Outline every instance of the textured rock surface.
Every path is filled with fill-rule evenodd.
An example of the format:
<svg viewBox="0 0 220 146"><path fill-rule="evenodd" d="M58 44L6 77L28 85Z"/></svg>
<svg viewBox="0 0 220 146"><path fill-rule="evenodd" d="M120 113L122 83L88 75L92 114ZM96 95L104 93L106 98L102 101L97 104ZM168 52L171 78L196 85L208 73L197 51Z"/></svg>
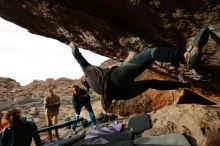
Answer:
<svg viewBox="0 0 220 146"><path fill-rule="evenodd" d="M28 29L29 32L56 39L66 44L72 41L76 41L77 45L81 47L102 55L118 60L124 60L128 50L135 49L141 52L145 47L164 46L171 46L177 49L181 47L186 47L188 42L202 26L209 26L217 32L220 30L220 5L219 0L181 0L177 1L173 0L108 0L104 1L100 0L65 0L61 1L45 0L37 0L25 1L11 0L13 1L0 0L0 17L17 24ZM126 102L127 106L124 102L118 103L114 103L116 108L113 107L112 111L120 113L124 111L122 114L136 113L156 110L174 102L180 98L183 91L174 91L160 92L153 90L148 90L147 92L131 101ZM217 49L216 44L212 42L206 48L206 57L204 60L208 61L208 67L213 74L213 80L209 82L194 81L192 77L187 75L188 70L183 70L189 80L193 83L194 87L192 91L217 103L220 103L220 90L218 85L220 81L219 69L219 64L220 60ZM164 69L155 65L140 76L139 79L155 78L158 79L177 79L176 74L165 67ZM23 95L25 91L16 91ZM117 111L117 107L121 107L121 111ZM212 55L213 52L218 55ZM42 88L38 91L41 92ZM132 107L136 107L134 110Z"/></svg>
<svg viewBox="0 0 220 146"><path fill-rule="evenodd" d="M166 1L160 0L109 0L105 1L97 0L80 0L65 0L61 1L45 0L36 0L26 1L12 0L14 1L0 0L0 16L5 19L13 22L23 27L27 28L30 32L57 39L63 42L67 43L73 40L80 46L83 48L87 48L95 52L112 58L115 56L119 59L123 58L123 54L130 48L136 48L140 50L147 46L171 46L182 47L186 45L187 40L195 34L195 31L205 25L214 25L219 24L220 14L219 15L220 6L218 0L194 0L180 1L170 0Z"/></svg>
<svg viewBox="0 0 220 146"><path fill-rule="evenodd" d="M153 128L148 130L142 133L142 137L146 137L150 135L156 135L174 133L184 134L193 146L197 145L202 146L219 146L220 144L220 135L219 131L220 125L220 107L218 106L213 106L191 105L172 105L154 112L150 113Z"/></svg>
<svg viewBox="0 0 220 146"><path fill-rule="evenodd" d="M14 89L15 88L19 87L20 85L21 84L12 79L8 78L4 78L0 77L0 97L4 96L8 96L7 95L9 91Z"/></svg>

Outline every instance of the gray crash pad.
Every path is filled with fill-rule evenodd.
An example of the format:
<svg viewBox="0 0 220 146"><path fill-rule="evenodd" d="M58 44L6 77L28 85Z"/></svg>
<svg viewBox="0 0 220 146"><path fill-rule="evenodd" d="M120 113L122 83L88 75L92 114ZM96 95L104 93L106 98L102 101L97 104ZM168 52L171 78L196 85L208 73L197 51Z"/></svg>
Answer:
<svg viewBox="0 0 220 146"><path fill-rule="evenodd" d="M99 138L95 139L84 144L85 145L104 145L109 143L109 141L103 138Z"/></svg>
<svg viewBox="0 0 220 146"><path fill-rule="evenodd" d="M191 145L183 135L179 134L167 134L165 135L155 136L145 137L139 138L134 140L134 144L137 146L191 146Z"/></svg>
<svg viewBox="0 0 220 146"><path fill-rule="evenodd" d="M151 128L151 122L150 118L148 114L143 114L139 115L136 115L130 118L128 124L128 129L132 131L134 133L138 133Z"/></svg>

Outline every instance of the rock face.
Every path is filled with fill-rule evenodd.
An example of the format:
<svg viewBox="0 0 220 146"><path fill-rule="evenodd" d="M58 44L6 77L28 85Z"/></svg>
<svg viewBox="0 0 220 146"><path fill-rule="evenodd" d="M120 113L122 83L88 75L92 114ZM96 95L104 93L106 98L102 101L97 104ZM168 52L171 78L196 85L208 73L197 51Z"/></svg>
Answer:
<svg viewBox="0 0 220 146"><path fill-rule="evenodd" d="M186 45L187 40L195 34L195 31L205 25L214 25L219 24L220 14L219 15L220 6L218 0L195 0L179 1L171 0L167 1L159 0L151 0L147 1L143 0L109 0L105 1L97 0L89 1L91 0L71 0L56 1L50 0L37 0L25 1L13 0L13 2L2 0L0 2L0 17L13 22L29 30L30 32L48 37L54 38L62 42L67 43L72 40L76 42L80 47L89 49L94 52L113 58L122 59L128 48L135 48L141 51L144 47L155 46L171 46L182 47Z"/></svg>
<svg viewBox="0 0 220 146"><path fill-rule="evenodd" d="M193 104L195 105L176 105L178 106L173 105L162 109L155 112L150 113L150 116L153 123L152 125L152 129L146 130L146 131L142 133L142 137L146 137L150 135L156 135L173 133L177 133L185 135L191 144L194 146L198 145L199 146L219 146L220 144L220 135L219 131L220 125L220 107L218 106L205 106L197 105Z"/></svg>
<svg viewBox="0 0 220 146"><path fill-rule="evenodd" d="M141 51L147 47L164 46L177 48L186 47L190 40L201 27L208 26L218 33L220 32L220 4L219 0L189 0L185 1L165 0L104 0L106 1L98 0L64 0L60 1L46 0L40 0L22 1L16 0L10 1L4 0L0 0L0 17L26 28L29 32L56 39L67 44L73 40L78 46L108 57L117 60L123 60L129 50L134 50ZM127 102L113 103L112 111L124 114L130 114L155 110L178 101L183 94L183 90L160 92L153 90L149 90L133 100ZM212 81L208 82L196 81L190 76L188 76L189 70L182 70L186 75L187 79L193 83L193 87L191 91L199 95L209 99L220 105L220 89L218 85L220 81L220 77L219 73L220 69L219 64L220 60L218 46L212 42L206 47L204 62L208 59L207 66L213 75ZM157 66L156 64L143 73L138 79L177 79L176 73L165 67ZM19 89L18 93L24 94L26 91ZM35 91L41 93L41 89ZM37 81L33 86L38 85ZM117 107L121 107L119 112ZM136 109L131 108L136 106Z"/></svg>

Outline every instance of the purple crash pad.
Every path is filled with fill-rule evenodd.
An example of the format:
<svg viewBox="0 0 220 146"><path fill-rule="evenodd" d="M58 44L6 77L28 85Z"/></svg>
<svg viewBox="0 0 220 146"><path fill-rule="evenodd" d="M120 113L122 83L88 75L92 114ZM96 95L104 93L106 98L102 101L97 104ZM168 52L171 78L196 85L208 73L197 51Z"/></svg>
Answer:
<svg viewBox="0 0 220 146"><path fill-rule="evenodd" d="M123 127L122 123L118 123L116 124L115 123L111 124L111 125L107 127L103 127L98 129L93 129L86 133L85 135L86 135L84 139L88 139L100 136L100 135L104 135L120 132L122 129L122 125Z"/></svg>

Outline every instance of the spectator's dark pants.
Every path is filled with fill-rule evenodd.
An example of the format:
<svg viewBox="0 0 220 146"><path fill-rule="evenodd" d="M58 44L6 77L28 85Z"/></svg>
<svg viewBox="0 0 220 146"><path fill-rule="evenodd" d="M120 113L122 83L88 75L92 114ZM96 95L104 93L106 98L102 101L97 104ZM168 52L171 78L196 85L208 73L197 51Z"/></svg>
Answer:
<svg viewBox="0 0 220 146"><path fill-rule="evenodd" d="M91 104L90 104L86 106L85 107L89 114L90 119L93 125L96 125L96 121L95 117ZM78 110L75 114L74 112L73 120L75 120L79 118L78 116L80 113L83 106L79 106L78 109ZM77 126L77 122L76 122L72 124L72 129L74 129L75 130Z"/></svg>

